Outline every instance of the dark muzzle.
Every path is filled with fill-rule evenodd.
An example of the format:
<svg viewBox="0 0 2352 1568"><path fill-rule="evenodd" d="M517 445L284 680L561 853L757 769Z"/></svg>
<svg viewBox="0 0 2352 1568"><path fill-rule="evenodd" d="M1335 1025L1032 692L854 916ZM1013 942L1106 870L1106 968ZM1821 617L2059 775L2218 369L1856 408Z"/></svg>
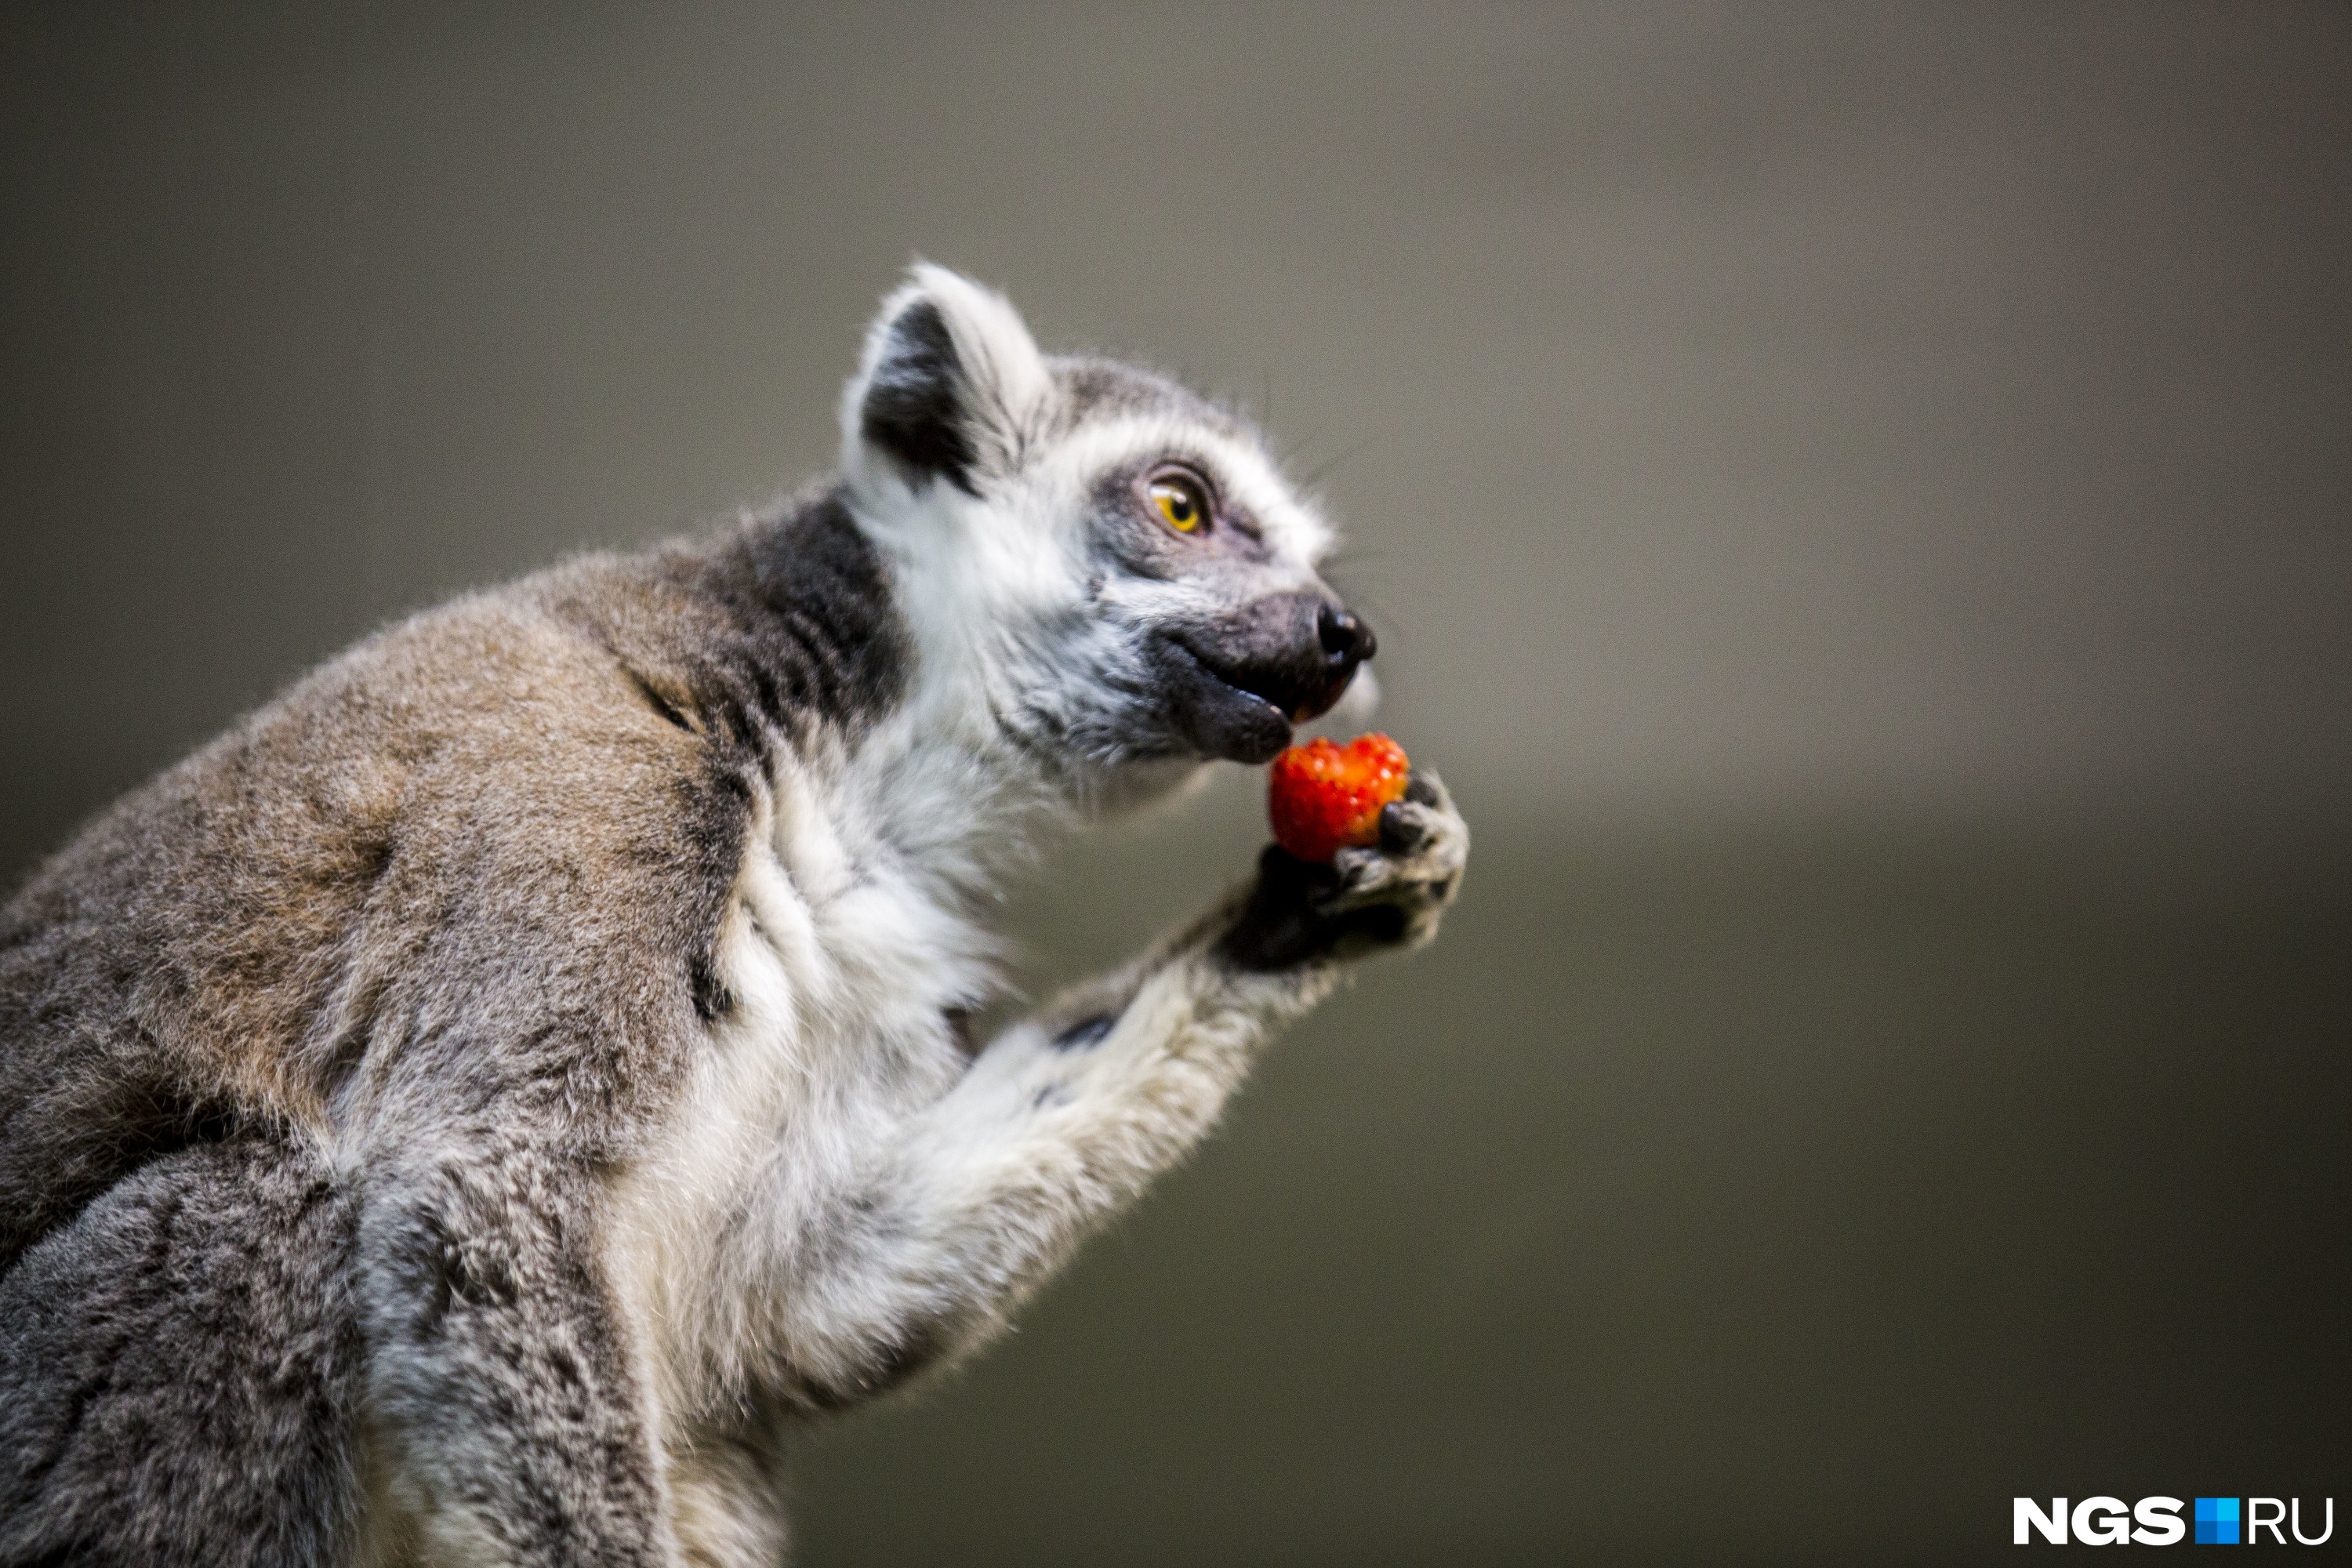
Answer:
<svg viewBox="0 0 2352 1568"><path fill-rule="evenodd" d="M1180 654L1178 707L1194 741L1205 753L1249 763L1265 762L1289 742L1291 725L1318 717L1339 701L1360 664L1373 656L1377 642L1370 627L1349 611L1318 594L1306 592L1267 596L1217 622L1188 630L1170 639Z"/></svg>

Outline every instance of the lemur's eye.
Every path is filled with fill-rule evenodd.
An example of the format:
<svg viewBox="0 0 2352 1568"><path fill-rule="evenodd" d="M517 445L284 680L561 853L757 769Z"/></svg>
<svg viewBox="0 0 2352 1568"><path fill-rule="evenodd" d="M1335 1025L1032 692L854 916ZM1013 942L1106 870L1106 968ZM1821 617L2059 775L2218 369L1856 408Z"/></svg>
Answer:
<svg viewBox="0 0 2352 1568"><path fill-rule="evenodd" d="M1208 506L1202 486L1189 475L1171 471L1153 476L1148 490L1151 503L1163 521L1177 531L1189 534L1198 531L1207 521Z"/></svg>

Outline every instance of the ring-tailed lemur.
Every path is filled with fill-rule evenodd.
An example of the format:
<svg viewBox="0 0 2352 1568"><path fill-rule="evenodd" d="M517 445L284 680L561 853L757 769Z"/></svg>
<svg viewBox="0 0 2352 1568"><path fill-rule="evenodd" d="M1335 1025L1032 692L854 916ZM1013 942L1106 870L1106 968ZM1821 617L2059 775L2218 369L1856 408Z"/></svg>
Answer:
<svg viewBox="0 0 2352 1568"><path fill-rule="evenodd" d="M1079 1239L1200 1140L1262 1043L1326 994L1347 960L1428 939L1464 868L1467 831L1432 777L1385 813L1381 844L1312 868L1269 848L1252 879L1207 916L976 1050L961 1024L993 983L983 896L1013 842L1166 794L1215 758L1263 763L1346 689L1373 640L1316 574L1332 535L1237 418L1163 379L1111 362L1043 357L1009 304L957 275L925 266L885 304L845 396L838 481L715 541L583 560L422 616L364 642L100 817L0 915L0 1563L743 1564L778 1560L782 1452L794 1425L866 1398L984 1338Z"/></svg>

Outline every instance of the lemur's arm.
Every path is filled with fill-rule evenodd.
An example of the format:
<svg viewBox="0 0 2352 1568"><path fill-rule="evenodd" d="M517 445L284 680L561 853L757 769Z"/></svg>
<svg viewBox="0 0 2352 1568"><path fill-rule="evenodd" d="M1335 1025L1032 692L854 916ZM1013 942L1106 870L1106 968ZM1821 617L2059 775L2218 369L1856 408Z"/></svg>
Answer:
<svg viewBox="0 0 2352 1568"><path fill-rule="evenodd" d="M1454 893L1467 856L1468 830L1434 777L1417 774L1407 798L1384 811L1380 847L1341 851L1334 867L1309 866L1269 847L1256 875L1208 915L1119 971L1078 987L988 1045L958 1087L906 1130L863 1190L845 1196L852 1228L793 1268L789 1357L810 1400L826 1407L874 1394L925 1363L983 1337L1079 1240L1203 1137L1263 1043L1328 994L1349 961L1427 942Z"/></svg>

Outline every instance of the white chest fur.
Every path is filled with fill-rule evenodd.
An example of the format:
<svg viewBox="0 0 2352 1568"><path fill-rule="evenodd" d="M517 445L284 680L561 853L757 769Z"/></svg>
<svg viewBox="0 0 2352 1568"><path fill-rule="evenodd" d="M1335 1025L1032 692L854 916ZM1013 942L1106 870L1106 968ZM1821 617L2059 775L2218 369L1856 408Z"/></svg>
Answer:
<svg viewBox="0 0 2352 1568"><path fill-rule="evenodd" d="M911 1113L947 1092L965 1066L948 1014L984 994L992 979L991 939L961 910L961 899L883 832L872 780L824 779L787 763L761 792L718 942L718 970L732 1005L711 1024L675 1114L616 1192L611 1259L617 1287L646 1330L649 1394L664 1411L692 1420L745 1382L773 1379L793 1333L794 1281Z"/></svg>

